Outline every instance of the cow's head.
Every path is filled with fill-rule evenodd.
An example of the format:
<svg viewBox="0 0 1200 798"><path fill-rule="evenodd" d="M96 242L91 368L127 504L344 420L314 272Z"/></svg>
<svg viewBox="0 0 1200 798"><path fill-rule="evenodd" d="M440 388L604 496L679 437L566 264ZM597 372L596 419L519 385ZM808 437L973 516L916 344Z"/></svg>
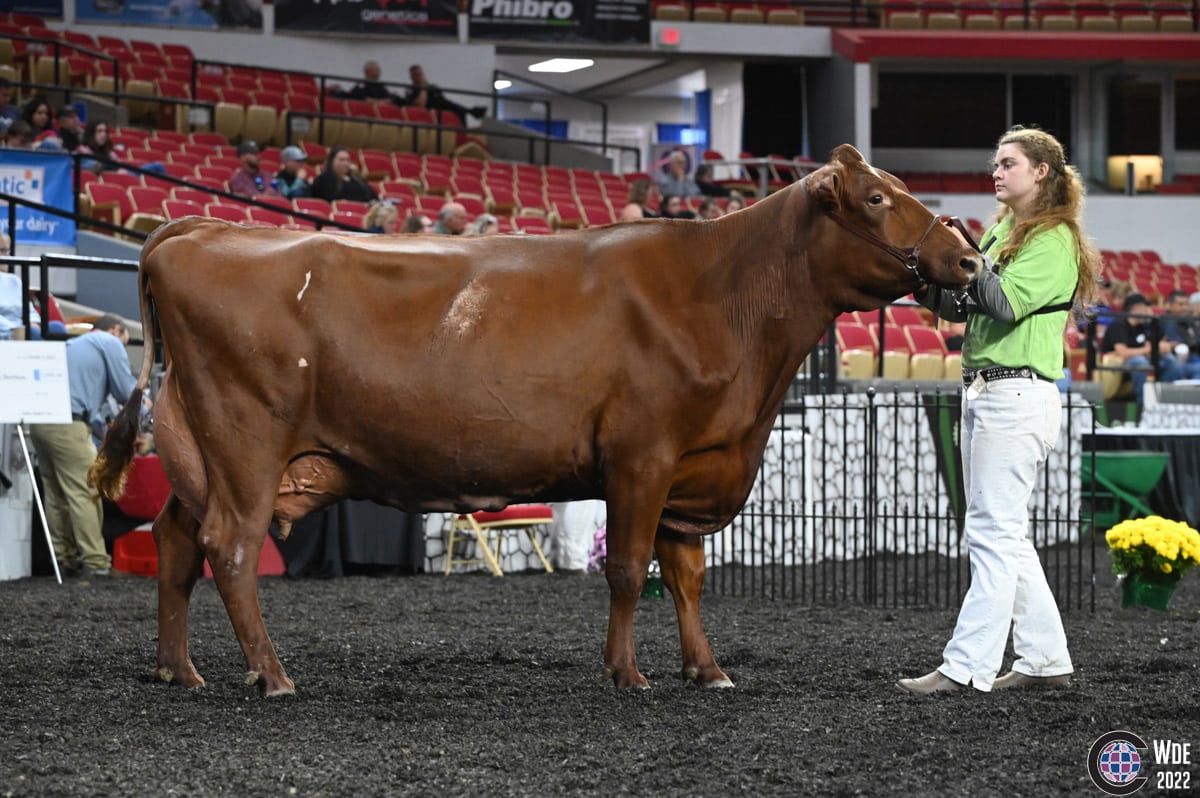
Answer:
<svg viewBox="0 0 1200 798"><path fill-rule="evenodd" d="M894 176L867 163L857 149L846 143L832 150L830 161L808 177L808 191L835 225L828 228L837 249L847 261L854 264L852 278L865 292L893 298L909 292L926 282L954 288L964 288L982 266L982 258L961 235L942 224L939 218L908 193L903 182ZM870 290L869 286L878 286L878 291Z"/></svg>

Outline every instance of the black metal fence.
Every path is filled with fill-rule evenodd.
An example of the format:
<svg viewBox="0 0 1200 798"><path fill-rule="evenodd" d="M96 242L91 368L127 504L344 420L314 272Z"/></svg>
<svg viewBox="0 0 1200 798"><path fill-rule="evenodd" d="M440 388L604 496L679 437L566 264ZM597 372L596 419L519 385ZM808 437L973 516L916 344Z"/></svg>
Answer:
<svg viewBox="0 0 1200 798"><path fill-rule="evenodd" d="M707 540L708 591L721 595L789 599L812 603L848 602L880 607L958 606L970 580L962 529L965 509L958 444L960 393L953 384L897 383L853 391L801 395L784 405L766 451L759 476L743 511L730 527ZM1061 608L1094 609L1096 572L1107 572L1107 557L1090 530L1094 528L1080 482L1083 436L1095 432L1095 406L1073 393L1064 397L1064 420L1057 448L1051 453L1031 503L1030 530Z"/></svg>

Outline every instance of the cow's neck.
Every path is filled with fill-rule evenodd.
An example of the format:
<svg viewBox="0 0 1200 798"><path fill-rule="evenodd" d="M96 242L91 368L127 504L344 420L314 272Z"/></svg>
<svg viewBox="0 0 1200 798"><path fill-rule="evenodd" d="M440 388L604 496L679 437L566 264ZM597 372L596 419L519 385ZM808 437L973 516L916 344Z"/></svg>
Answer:
<svg viewBox="0 0 1200 798"><path fill-rule="evenodd" d="M707 255L711 268L724 274L727 286L721 303L733 332L743 341L748 365L758 373L750 375L764 393L768 411L781 400L799 367L838 313L831 293L846 275L828 273L838 271L838 264L820 263L810 256L811 229L820 222L815 204L810 201L803 187L798 185L763 200L731 216Z"/></svg>

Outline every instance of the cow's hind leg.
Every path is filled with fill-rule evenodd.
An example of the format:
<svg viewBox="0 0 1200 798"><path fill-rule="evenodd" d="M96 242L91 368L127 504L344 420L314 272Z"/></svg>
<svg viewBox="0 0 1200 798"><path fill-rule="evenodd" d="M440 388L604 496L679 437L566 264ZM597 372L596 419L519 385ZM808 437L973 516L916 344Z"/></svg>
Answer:
<svg viewBox="0 0 1200 798"><path fill-rule="evenodd" d="M717 664L702 626L700 604L705 572L703 541L699 536L682 536L667 532L659 532L655 545L664 581L674 600L677 614L682 654L682 676L704 687L732 687L733 683Z"/></svg>
<svg viewBox="0 0 1200 798"><path fill-rule="evenodd" d="M284 670L265 628L257 593L257 577L258 565L272 511L269 505L262 509L243 514L211 506L201 527L199 538L213 572L215 581L243 652L248 669L246 684L259 684L266 696L287 695L295 693L295 686Z"/></svg>
<svg viewBox="0 0 1200 798"><path fill-rule="evenodd" d="M154 523L153 532L158 554L158 650L156 674L163 681L177 683L189 688L203 687L205 683L190 659L188 648L188 617L191 595L202 572L203 554L197 543L198 522L172 492L162 511Z"/></svg>

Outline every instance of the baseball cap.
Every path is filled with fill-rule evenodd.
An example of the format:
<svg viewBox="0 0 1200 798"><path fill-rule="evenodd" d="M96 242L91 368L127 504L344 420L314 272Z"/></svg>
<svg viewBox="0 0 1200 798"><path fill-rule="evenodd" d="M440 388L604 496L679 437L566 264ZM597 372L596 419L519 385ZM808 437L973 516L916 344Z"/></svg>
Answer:
<svg viewBox="0 0 1200 798"><path fill-rule="evenodd" d="M282 148L280 156L282 161L301 161L306 160L306 154L300 147L293 145Z"/></svg>
<svg viewBox="0 0 1200 798"><path fill-rule="evenodd" d="M1138 305L1149 305L1149 303L1145 296L1139 293L1132 293L1125 298L1123 308L1126 313L1134 307Z"/></svg>
<svg viewBox="0 0 1200 798"><path fill-rule="evenodd" d="M255 141L251 140L247 140L240 143L237 148L236 152L239 157L246 154L257 154L260 152L259 147Z"/></svg>

